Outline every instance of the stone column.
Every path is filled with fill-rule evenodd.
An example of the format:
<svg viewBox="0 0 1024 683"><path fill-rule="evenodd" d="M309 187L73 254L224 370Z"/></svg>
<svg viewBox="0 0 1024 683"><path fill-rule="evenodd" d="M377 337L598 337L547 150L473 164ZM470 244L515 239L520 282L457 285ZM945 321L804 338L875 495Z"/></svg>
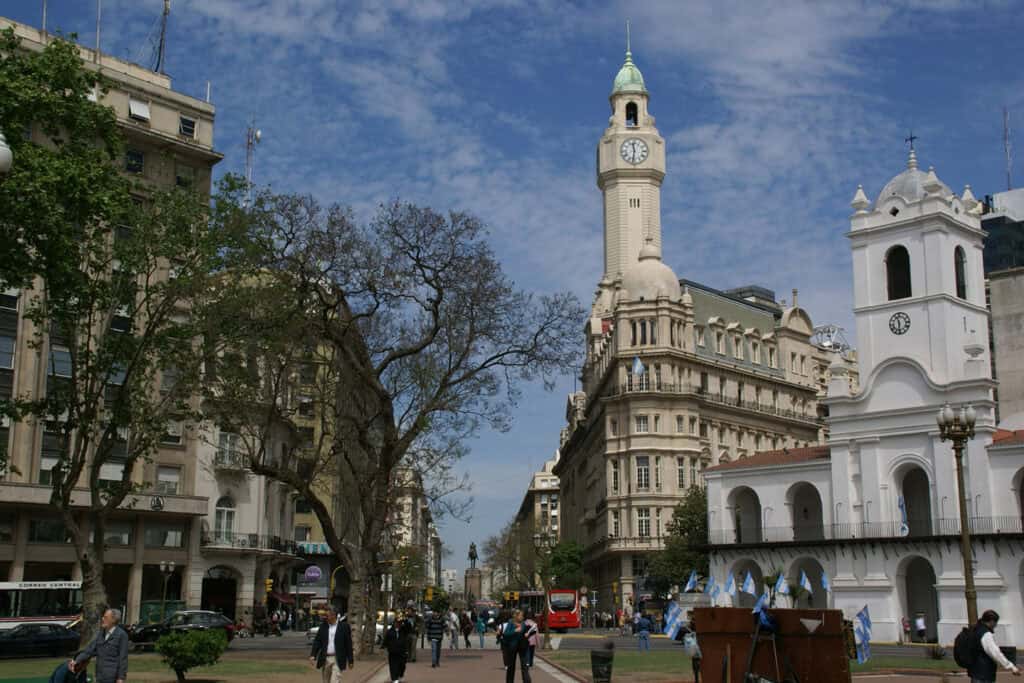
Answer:
<svg viewBox="0 0 1024 683"><path fill-rule="evenodd" d="M15 547L13 561L10 567L8 580L14 582L20 581L24 580L24 568L26 556L26 549L29 530L29 514L24 512L18 516L16 523L15 538Z"/></svg>
<svg viewBox="0 0 1024 683"><path fill-rule="evenodd" d="M126 610L123 620L124 623L138 623L140 615L143 573L143 558L145 545L144 540L144 522L142 517L138 516L135 521L133 545L134 555L133 563L130 570Z"/></svg>

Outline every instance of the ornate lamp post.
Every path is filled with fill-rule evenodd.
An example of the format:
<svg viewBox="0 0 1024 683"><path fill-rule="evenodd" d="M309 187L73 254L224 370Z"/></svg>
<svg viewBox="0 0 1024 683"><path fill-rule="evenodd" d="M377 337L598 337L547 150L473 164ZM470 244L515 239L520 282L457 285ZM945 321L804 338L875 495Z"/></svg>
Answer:
<svg viewBox="0 0 1024 683"><path fill-rule="evenodd" d="M0 176L6 175L11 169L13 161L13 155L11 150L7 143L5 138L2 132L0 132Z"/></svg>
<svg viewBox="0 0 1024 683"><path fill-rule="evenodd" d="M550 566L550 557L554 542L553 537L548 532L535 533L533 537L535 551L539 561L539 572L544 595L542 603L544 626L544 636L542 646L542 650L550 650L550 631L548 602L549 598Z"/></svg>
<svg viewBox="0 0 1024 683"><path fill-rule="evenodd" d="M952 440L956 466L960 521L960 542L965 585L965 594L969 626L974 624L978 621L977 598L973 575L972 555L963 469L963 454L967 441L975 435L976 412L970 405L961 408L958 414L948 403L938 412L936 420L940 431L940 441Z"/></svg>
<svg viewBox="0 0 1024 683"><path fill-rule="evenodd" d="M166 603L167 595L167 588L169 580L175 571L175 561L161 561L159 565L163 580L163 588L161 606L161 621L165 620Z"/></svg>

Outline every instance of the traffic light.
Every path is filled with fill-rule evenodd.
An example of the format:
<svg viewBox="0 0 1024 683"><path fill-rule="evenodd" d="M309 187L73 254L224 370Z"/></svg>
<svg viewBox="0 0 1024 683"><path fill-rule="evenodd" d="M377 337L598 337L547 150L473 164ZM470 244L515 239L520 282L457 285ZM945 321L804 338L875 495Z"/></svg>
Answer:
<svg viewBox="0 0 1024 683"><path fill-rule="evenodd" d="M425 590L425 602L430 603L433 601L433 586L428 586Z"/></svg>
<svg viewBox="0 0 1024 683"><path fill-rule="evenodd" d="M512 599L514 603L518 603L519 601L519 593L518 591L514 591L513 593L512 591Z"/></svg>
<svg viewBox="0 0 1024 683"><path fill-rule="evenodd" d="M265 586L265 593L272 593L273 589L274 580L269 578L264 580Z"/></svg>
<svg viewBox="0 0 1024 683"><path fill-rule="evenodd" d="M510 592L503 592L503 598L504 602L508 602L510 599Z"/></svg>

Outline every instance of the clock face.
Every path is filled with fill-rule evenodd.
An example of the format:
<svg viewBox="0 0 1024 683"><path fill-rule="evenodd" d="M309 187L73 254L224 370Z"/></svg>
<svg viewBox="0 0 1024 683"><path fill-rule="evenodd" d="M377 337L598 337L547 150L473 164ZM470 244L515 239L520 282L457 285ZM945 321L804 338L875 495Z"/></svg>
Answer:
<svg viewBox="0 0 1024 683"><path fill-rule="evenodd" d="M909 315L903 312L896 312L891 317L889 321L889 327L892 333L899 335L905 334L910 329L911 321Z"/></svg>
<svg viewBox="0 0 1024 683"><path fill-rule="evenodd" d="M636 138L631 138L624 141L620 148L620 154L625 161L634 165L643 162L648 156L648 148L646 144L643 140Z"/></svg>

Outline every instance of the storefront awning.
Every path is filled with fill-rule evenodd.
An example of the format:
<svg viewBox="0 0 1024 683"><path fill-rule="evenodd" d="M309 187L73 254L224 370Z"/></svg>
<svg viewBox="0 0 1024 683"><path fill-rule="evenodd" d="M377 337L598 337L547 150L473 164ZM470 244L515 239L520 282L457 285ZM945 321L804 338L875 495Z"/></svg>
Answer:
<svg viewBox="0 0 1024 683"><path fill-rule="evenodd" d="M282 593L272 592L270 595L271 597L281 603L286 604L294 604L294 597L291 595Z"/></svg>

